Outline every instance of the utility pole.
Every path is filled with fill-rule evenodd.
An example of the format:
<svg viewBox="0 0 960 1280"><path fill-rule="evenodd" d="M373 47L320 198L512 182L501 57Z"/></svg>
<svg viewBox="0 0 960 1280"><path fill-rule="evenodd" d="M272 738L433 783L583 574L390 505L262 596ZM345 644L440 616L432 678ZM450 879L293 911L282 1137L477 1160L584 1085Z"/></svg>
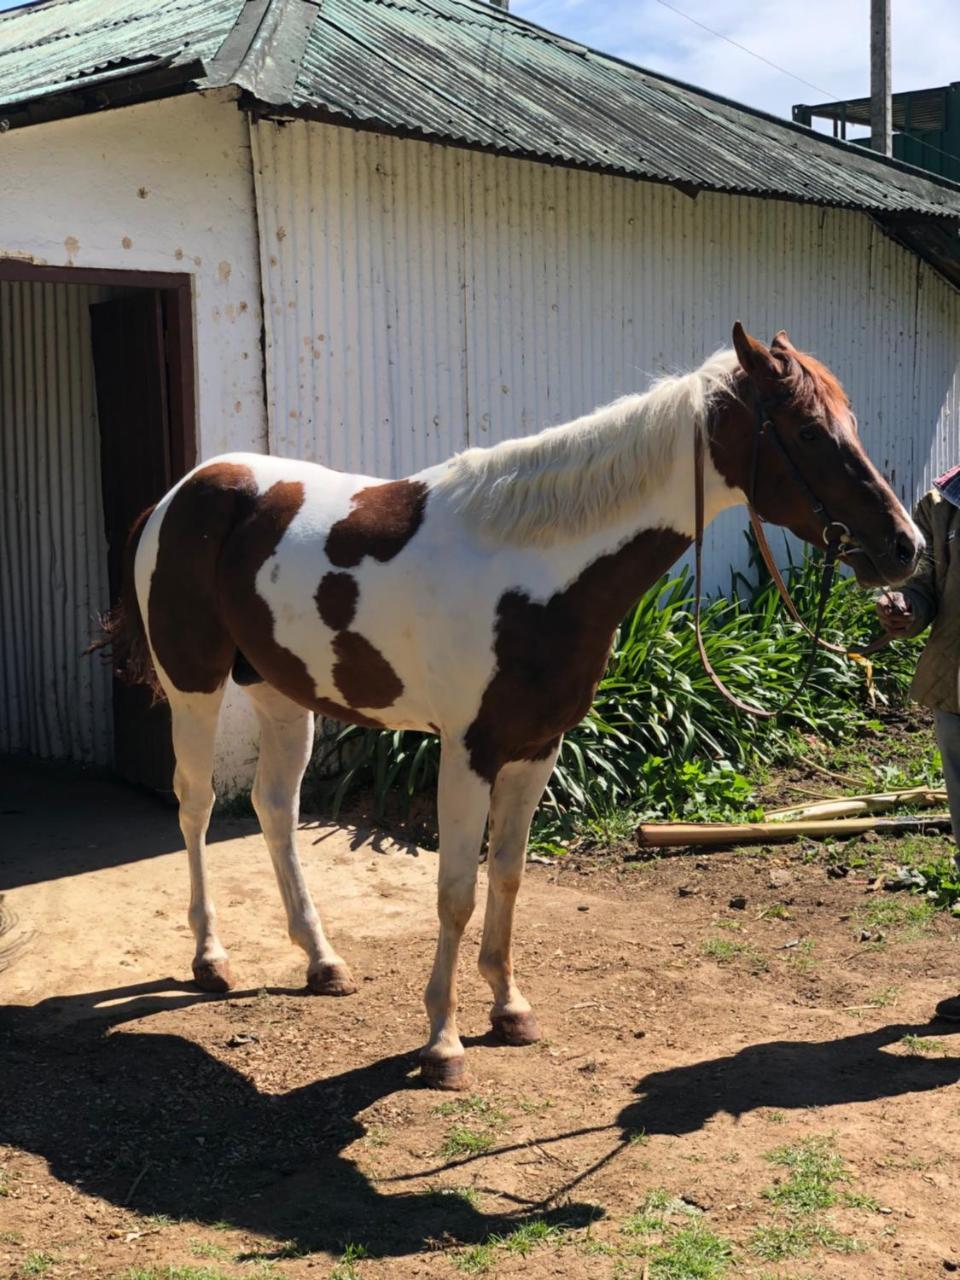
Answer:
<svg viewBox="0 0 960 1280"><path fill-rule="evenodd" d="M871 102L870 111L872 148L888 156L892 154L891 46L891 0L871 0Z"/></svg>

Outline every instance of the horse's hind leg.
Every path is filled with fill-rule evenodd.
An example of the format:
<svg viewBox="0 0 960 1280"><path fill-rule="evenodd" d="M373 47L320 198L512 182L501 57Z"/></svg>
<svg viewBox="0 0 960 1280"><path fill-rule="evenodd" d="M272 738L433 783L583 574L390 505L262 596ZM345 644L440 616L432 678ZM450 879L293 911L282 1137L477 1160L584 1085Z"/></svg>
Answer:
<svg viewBox="0 0 960 1280"><path fill-rule="evenodd" d="M461 936L474 908L479 854L489 806L490 786L473 772L460 742L443 739L438 790L438 810L440 845L438 888L439 937L432 971L424 999L430 1021L430 1041L421 1053L421 1077L426 1084L441 1088L457 1089L465 1087L464 1050L457 1027L457 993L456 972Z"/></svg>
<svg viewBox="0 0 960 1280"><path fill-rule="evenodd" d="M557 757L557 748L543 761L511 763L503 767L495 779L491 802L488 849L488 892L479 962L479 969L492 988L494 1000L490 1016L494 1031L508 1044L529 1044L539 1039L540 1032L532 1009L513 978L512 934L515 903L523 875L530 824Z"/></svg>
<svg viewBox="0 0 960 1280"><path fill-rule="evenodd" d="M205 859L205 839L214 801L212 778L217 723L224 690L223 686L213 693L184 693L168 687L175 758L174 789L179 801L179 819L188 855L190 872L190 896L189 919L196 946L193 968L195 981L204 991L226 992L234 985L227 954L217 937L215 911L210 894Z"/></svg>
<svg viewBox="0 0 960 1280"><path fill-rule="evenodd" d="M307 986L316 994L344 996L357 990L349 969L327 939L302 872L295 841L301 783L314 743L314 715L264 683L249 685L246 690L254 703L261 729L259 756L252 798L270 853L287 916L290 939L304 950L308 957Z"/></svg>

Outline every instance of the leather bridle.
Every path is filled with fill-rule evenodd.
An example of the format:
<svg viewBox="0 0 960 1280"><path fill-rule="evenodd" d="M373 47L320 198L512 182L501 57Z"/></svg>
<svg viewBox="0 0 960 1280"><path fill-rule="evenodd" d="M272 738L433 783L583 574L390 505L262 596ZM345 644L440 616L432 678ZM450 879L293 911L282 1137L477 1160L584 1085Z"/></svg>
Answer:
<svg viewBox="0 0 960 1280"><path fill-rule="evenodd" d="M832 518L825 505L817 496L786 448L773 419L772 411L792 397L789 391L768 399L756 395L754 413L755 419L747 503L750 520L761 556L790 615L812 638L806 665L798 685L777 708L770 710L745 702L730 691L717 674L708 657L703 639L701 622L702 574L702 550L704 527L704 436L699 419L695 426L694 451L695 497L695 599L694 618L697 647L705 671L720 693L738 709L755 717L769 719L778 716L796 701L811 676L818 647L864 663L866 655L889 643L889 636L879 636L867 645L854 650L824 641L820 634L838 559L858 549L846 524ZM756 505L760 447L764 436L772 442L792 479L808 497L813 514L820 520L825 549L814 628L810 628L800 615L771 552Z"/></svg>

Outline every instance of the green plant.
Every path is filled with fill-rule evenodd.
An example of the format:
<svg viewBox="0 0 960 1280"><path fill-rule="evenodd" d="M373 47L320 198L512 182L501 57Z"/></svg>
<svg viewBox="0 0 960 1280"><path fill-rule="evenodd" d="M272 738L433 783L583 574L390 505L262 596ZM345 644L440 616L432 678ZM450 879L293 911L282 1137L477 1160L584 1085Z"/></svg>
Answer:
<svg viewBox="0 0 960 1280"><path fill-rule="evenodd" d="M56 1260L53 1255L44 1251L31 1251L20 1265L19 1270L22 1275L29 1276L42 1276Z"/></svg>
<svg viewBox="0 0 960 1280"><path fill-rule="evenodd" d="M899 1042L910 1054L916 1056L924 1056L930 1054L942 1054L946 1052L946 1044L942 1040L934 1038L925 1038L912 1034L905 1034Z"/></svg>
<svg viewBox="0 0 960 1280"><path fill-rule="evenodd" d="M695 1222L678 1230L666 1241L654 1248L650 1255L649 1280L721 1280L734 1253L730 1242L705 1228L701 1223Z"/></svg>
<svg viewBox="0 0 960 1280"><path fill-rule="evenodd" d="M814 1137L768 1152L765 1159L789 1170L789 1178L765 1189L763 1195L776 1205L796 1213L812 1213L837 1203L839 1196L835 1188L836 1183L847 1180L843 1160L833 1149L828 1138Z"/></svg>
<svg viewBox="0 0 960 1280"><path fill-rule="evenodd" d="M462 1155L478 1154L488 1150L493 1145L493 1138L489 1133L481 1132L464 1125L455 1125L449 1131L440 1149L440 1154L445 1157L450 1158Z"/></svg>
<svg viewBox="0 0 960 1280"><path fill-rule="evenodd" d="M358 1261L370 1257L369 1250L363 1245L350 1242L346 1245L340 1258L330 1273L329 1280L360 1280L360 1274L354 1264Z"/></svg>
<svg viewBox="0 0 960 1280"><path fill-rule="evenodd" d="M858 1252L862 1247L857 1239L838 1231L828 1224L820 1222L792 1221L785 1225L777 1226L759 1226L750 1238L750 1250L760 1259L766 1261L779 1261L807 1256L813 1248L818 1247L841 1253Z"/></svg>
<svg viewBox="0 0 960 1280"><path fill-rule="evenodd" d="M195 1256L221 1259L227 1256L228 1251L224 1246L210 1242L202 1241L192 1241L190 1247L191 1251Z"/></svg>

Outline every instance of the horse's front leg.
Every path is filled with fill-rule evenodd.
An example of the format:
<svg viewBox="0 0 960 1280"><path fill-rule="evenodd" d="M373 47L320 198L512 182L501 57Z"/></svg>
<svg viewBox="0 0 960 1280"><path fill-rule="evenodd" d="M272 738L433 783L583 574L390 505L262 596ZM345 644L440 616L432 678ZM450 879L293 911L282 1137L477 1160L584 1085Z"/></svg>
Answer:
<svg viewBox="0 0 960 1280"><path fill-rule="evenodd" d="M490 1015L493 1029L505 1043L517 1045L533 1043L541 1037L538 1024L529 1004L514 980L512 956L512 935L515 904L524 871L530 824L556 760L560 744L543 761L517 762L504 766L495 779L491 803L488 864L488 892L479 963L480 971L492 988L494 1000Z"/></svg>
<svg viewBox="0 0 960 1280"><path fill-rule="evenodd" d="M429 1086L456 1090L465 1086L464 1051L457 1027L456 972L461 936L474 908L479 855L490 801L490 786L471 769L461 743L445 739L442 746L438 793L438 810L440 846L438 892L439 937L432 971L424 999L430 1023L430 1041L421 1054L421 1079Z"/></svg>

